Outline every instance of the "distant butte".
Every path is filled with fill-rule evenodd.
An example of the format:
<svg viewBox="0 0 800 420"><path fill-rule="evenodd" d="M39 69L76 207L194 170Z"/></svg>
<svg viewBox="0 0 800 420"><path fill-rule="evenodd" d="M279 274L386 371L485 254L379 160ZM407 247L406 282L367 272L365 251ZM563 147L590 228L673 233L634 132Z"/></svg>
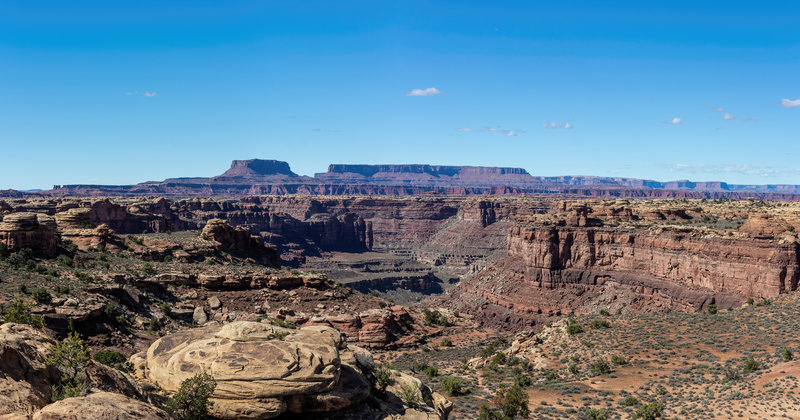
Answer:
<svg viewBox="0 0 800 420"><path fill-rule="evenodd" d="M796 200L800 199L800 185L738 185L721 182L694 182L687 180L664 182L632 178L585 176L533 176L523 168L468 166L447 166L423 164L331 164L326 172L309 177L294 173L287 162L275 160L252 159L233 161L230 168L219 176L176 178L130 185L56 185L51 191L23 192L11 190L0 191L1 197L70 196L159 196L183 197L206 196L235 197L254 195L283 195L287 194L400 196L421 195L454 196L491 195L521 195L558 198L686 198Z"/></svg>

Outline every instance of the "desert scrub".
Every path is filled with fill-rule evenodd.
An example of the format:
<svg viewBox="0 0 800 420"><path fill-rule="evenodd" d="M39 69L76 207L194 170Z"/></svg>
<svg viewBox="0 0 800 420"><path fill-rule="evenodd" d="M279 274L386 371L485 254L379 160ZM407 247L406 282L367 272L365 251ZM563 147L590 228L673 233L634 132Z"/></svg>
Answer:
<svg viewBox="0 0 800 420"><path fill-rule="evenodd" d="M31 314L30 307L23 300L18 298L13 301L10 307L3 317L6 323L17 323L30 325L37 329L44 327L44 321L42 316L40 315Z"/></svg>
<svg viewBox="0 0 800 420"><path fill-rule="evenodd" d="M609 418L607 410L603 409L586 408L579 413L578 418L580 420L606 420Z"/></svg>
<svg viewBox="0 0 800 420"><path fill-rule="evenodd" d="M374 386L378 392L382 394L385 393L387 387L393 383L392 373L390 369L385 365L380 365L375 368L371 375L373 379Z"/></svg>
<svg viewBox="0 0 800 420"><path fill-rule="evenodd" d="M465 392L462 381L458 378L452 377L443 377L440 383L440 387L443 393L448 396L454 396L463 395Z"/></svg>
<svg viewBox="0 0 800 420"><path fill-rule="evenodd" d="M569 335L574 335L579 334L583 332L583 329L581 325L576 323L571 323L567 326L566 330Z"/></svg>
<svg viewBox="0 0 800 420"><path fill-rule="evenodd" d="M46 288L41 287L33 290L32 291L31 295L36 302L40 304L50 304L52 301L52 297Z"/></svg>
<svg viewBox="0 0 800 420"><path fill-rule="evenodd" d="M718 313L717 305L713 303L708 306L708 313L711 314L717 314L717 311Z"/></svg>
<svg viewBox="0 0 800 420"><path fill-rule="evenodd" d="M178 420L198 420L207 418L208 413L213 404L210 400L210 397L216 388L216 383L213 377L206 373L201 373L183 381L178 391L166 402L165 407L166 411L174 418Z"/></svg>
<svg viewBox="0 0 800 420"><path fill-rule="evenodd" d="M292 329L296 329L296 325L294 322L284 319L278 318L273 321L273 325L283 328Z"/></svg>
<svg viewBox="0 0 800 420"><path fill-rule="evenodd" d="M522 388L516 385L507 388L505 384L500 384L494 399L494 401L503 413L504 417L510 419L515 419L519 417L525 418L529 416L530 412L528 405L528 396Z"/></svg>
<svg viewBox="0 0 800 420"><path fill-rule="evenodd" d="M652 420L662 417L663 412L664 408L663 404L656 402L646 404L642 405L632 416L633 419Z"/></svg>
<svg viewBox="0 0 800 420"><path fill-rule="evenodd" d="M748 357L743 364L743 370L746 372L750 372L755 371L760 369L760 363L753 358L754 357Z"/></svg>
<svg viewBox="0 0 800 420"><path fill-rule="evenodd" d="M452 341L448 338L444 338L440 343L440 346L445 347L452 347L453 345Z"/></svg>
<svg viewBox="0 0 800 420"><path fill-rule="evenodd" d="M608 363L603 359L598 359L589 364L589 369L591 376L596 376L609 373L612 371Z"/></svg>
<svg viewBox="0 0 800 420"><path fill-rule="evenodd" d="M88 345L81 339L77 333L73 331L62 341L53 345L50 349L50 354L45 360L46 365L55 367L60 373L59 383L53 386L53 390L52 399L55 401L67 398L80 396L85 394L89 388L87 376L85 372L90 362L90 354Z"/></svg>
<svg viewBox="0 0 800 420"><path fill-rule="evenodd" d="M614 365L619 366L626 365L628 362L625 358L616 354L612 354L610 358L611 363Z"/></svg>
<svg viewBox="0 0 800 420"><path fill-rule="evenodd" d="M440 311L436 310L431 310L427 309L423 309L424 320L427 325L432 325L447 326L450 324L446 318Z"/></svg>
<svg viewBox="0 0 800 420"><path fill-rule="evenodd" d="M408 405L413 406L417 405L420 400L420 393L418 388L412 383L404 383L399 386L399 395L402 400Z"/></svg>
<svg viewBox="0 0 800 420"><path fill-rule="evenodd" d="M97 351L93 357L95 361L124 372L127 372L131 370L131 365L127 362L127 358L120 352L108 349Z"/></svg>
<svg viewBox="0 0 800 420"><path fill-rule="evenodd" d="M631 395L627 395L622 401L621 404L622 405L626 407L631 407L638 406L639 404L639 400L635 397Z"/></svg>
<svg viewBox="0 0 800 420"><path fill-rule="evenodd" d="M604 319L594 319L590 324L591 328L594 329L607 329L611 328L611 323Z"/></svg>

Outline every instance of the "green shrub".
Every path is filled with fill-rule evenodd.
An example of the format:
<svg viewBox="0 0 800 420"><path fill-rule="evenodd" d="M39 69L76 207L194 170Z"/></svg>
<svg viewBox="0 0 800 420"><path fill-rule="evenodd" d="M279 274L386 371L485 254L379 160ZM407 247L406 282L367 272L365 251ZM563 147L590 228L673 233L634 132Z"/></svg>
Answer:
<svg viewBox="0 0 800 420"><path fill-rule="evenodd" d="M33 290L32 292L32 296L35 301L40 304L50 304L52 301L52 297L46 288L41 287Z"/></svg>
<svg viewBox="0 0 800 420"><path fill-rule="evenodd" d="M453 345L452 341L448 338L444 338L440 343L440 346L445 347L452 347Z"/></svg>
<svg viewBox="0 0 800 420"><path fill-rule="evenodd" d="M22 299L15 299L11 304L9 309L4 316L5 322L12 323L17 323L30 325L38 329L44 326L43 316L31 314L30 310L30 306L25 303Z"/></svg>
<svg viewBox="0 0 800 420"><path fill-rule="evenodd" d="M586 408L580 412L578 418L581 420L606 420L609 418L607 410L603 409Z"/></svg>
<svg viewBox="0 0 800 420"><path fill-rule="evenodd" d="M479 409L478 416L478 420L503 420L503 416L496 411L491 409L485 405L482 405Z"/></svg>
<svg viewBox="0 0 800 420"><path fill-rule="evenodd" d="M793 353L789 348L785 348L782 353L782 357L784 361L791 361L793 358Z"/></svg>
<svg viewBox="0 0 800 420"><path fill-rule="evenodd" d="M463 384L461 380L457 378L453 377L445 377L441 379L440 385L441 389L444 394L450 396L456 396L464 394Z"/></svg>
<svg viewBox="0 0 800 420"><path fill-rule="evenodd" d="M612 354L610 358L611 364L618 366L625 365L629 362L623 357L616 354Z"/></svg>
<svg viewBox="0 0 800 420"><path fill-rule="evenodd" d="M164 315L168 317L172 317L172 308L170 304L166 302L162 302L161 306L161 310Z"/></svg>
<svg viewBox="0 0 800 420"><path fill-rule="evenodd" d="M59 295L67 294L70 292L70 288L67 286L62 285L58 285L53 288L54 292Z"/></svg>
<svg viewBox="0 0 800 420"><path fill-rule="evenodd" d="M402 401L411 406L415 406L419 402L420 398L420 393L418 388L412 383L404 383L399 386L399 395Z"/></svg>
<svg viewBox="0 0 800 420"><path fill-rule="evenodd" d="M623 400L621 404L626 407L631 407L639 405L639 400L635 397L631 395L627 395Z"/></svg>
<svg viewBox="0 0 800 420"><path fill-rule="evenodd" d="M130 371L132 367L127 361L127 358L122 353L108 349L97 351L93 357L94 360L107 366L126 372Z"/></svg>
<svg viewBox="0 0 800 420"><path fill-rule="evenodd" d="M160 330L164 327L163 326L161 322L158 318L154 317L150 317L148 328L152 331L155 332Z"/></svg>
<svg viewBox="0 0 800 420"><path fill-rule="evenodd" d="M199 420L207 418L209 410L213 406L213 402L209 399L213 393L216 387L216 383L213 377L206 373L201 373L183 381L178 391L166 402L165 407L166 411L171 414L174 419L179 420Z"/></svg>
<svg viewBox="0 0 800 420"><path fill-rule="evenodd" d="M610 373L611 369L608 363L603 359L597 359L589 365L589 369L592 376L596 376L598 375Z"/></svg>
<svg viewBox="0 0 800 420"><path fill-rule="evenodd" d="M155 269L151 263L146 263L141 267L141 271L144 275L151 276L157 273Z"/></svg>
<svg viewBox="0 0 800 420"><path fill-rule="evenodd" d="M527 375L526 375L521 372L519 372L515 374L514 380L514 384L520 387L525 388L530 387L533 383L531 378Z"/></svg>
<svg viewBox="0 0 800 420"><path fill-rule="evenodd" d="M506 364L507 360L507 356L503 353L502 353L497 352L493 357L490 363L490 364L497 365L502 365Z"/></svg>
<svg viewBox="0 0 800 420"><path fill-rule="evenodd" d="M662 417L663 412L664 408L663 404L656 402L646 404L642 405L632 416L633 419L652 420Z"/></svg>
<svg viewBox="0 0 800 420"><path fill-rule="evenodd" d="M590 323L591 328L596 329L606 329L611 328L611 324L607 320L601 319L594 319L596 320L592 320L591 325Z"/></svg>
<svg viewBox="0 0 800 420"><path fill-rule="evenodd" d="M374 385L377 390L381 393L385 392L386 388L394 382L391 371L386 365L381 365L376 367L372 374L374 381Z"/></svg>
<svg viewBox="0 0 800 420"><path fill-rule="evenodd" d="M66 255L62 254L57 257L56 261L60 266L68 268L73 267L74 263L73 259Z"/></svg>
<svg viewBox="0 0 800 420"><path fill-rule="evenodd" d="M583 332L583 329L581 325L576 323L569 323L566 330L569 335L575 335Z"/></svg>
<svg viewBox="0 0 800 420"><path fill-rule="evenodd" d="M50 349L50 354L45 360L45 364L49 366L54 366L61 374L58 384L53 386L53 401L57 400L84 395L89 389L88 380L85 370L89 366L90 360L90 353L88 345L81 339L77 333L73 331L62 341L53 345Z"/></svg>
<svg viewBox="0 0 800 420"><path fill-rule="evenodd" d="M745 360L745 361L743 365L743 370L746 372L755 371L760 369L760 363L753 358L754 357L750 357Z"/></svg>
<svg viewBox="0 0 800 420"><path fill-rule="evenodd" d="M772 303L770 299L763 299L755 304L755 306L759 307L771 305Z"/></svg>
<svg viewBox="0 0 800 420"><path fill-rule="evenodd" d="M4 243L0 241L0 261L4 260L9 257L10 253L8 246Z"/></svg>
<svg viewBox="0 0 800 420"><path fill-rule="evenodd" d="M568 365L568 371L573 374L578 374L580 370L579 371L578 363L574 361Z"/></svg>
<svg viewBox="0 0 800 420"><path fill-rule="evenodd" d="M273 325L284 328L291 329L296 329L296 324L293 322L289 320L277 318L273 321Z"/></svg>
<svg viewBox="0 0 800 420"><path fill-rule="evenodd" d="M545 376L545 379L551 381L559 380L561 378L560 377L557 371L551 370L550 372L549 370Z"/></svg>
<svg viewBox="0 0 800 420"><path fill-rule="evenodd" d="M599 311L599 314L602 316L610 316L610 314L607 310L603 309Z"/></svg>
<svg viewBox="0 0 800 420"><path fill-rule="evenodd" d="M434 378L434 377L438 376L438 370L439 369L434 366L427 366L423 371L424 374L430 378Z"/></svg>
<svg viewBox="0 0 800 420"><path fill-rule="evenodd" d="M446 318L442 313L437 310L430 310L426 309L423 309L423 313L426 325L434 325L447 326L450 324Z"/></svg>
<svg viewBox="0 0 800 420"><path fill-rule="evenodd" d="M717 311L718 313L717 305L713 303L708 306L708 313L711 314L717 314Z"/></svg>
<svg viewBox="0 0 800 420"><path fill-rule="evenodd" d="M498 388L495 398L496 403L506 418L515 419L518 417L527 417L530 413L528 406L528 396L522 388L516 385L506 388L505 384L501 384Z"/></svg>

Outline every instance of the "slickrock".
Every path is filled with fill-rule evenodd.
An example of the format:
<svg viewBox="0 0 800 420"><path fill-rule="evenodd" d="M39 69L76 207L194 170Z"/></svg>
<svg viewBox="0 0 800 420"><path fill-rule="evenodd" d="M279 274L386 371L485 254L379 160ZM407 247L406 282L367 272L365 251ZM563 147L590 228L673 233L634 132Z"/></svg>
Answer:
<svg viewBox="0 0 800 420"><path fill-rule="evenodd" d="M144 357L134 357L138 378L149 381L170 392L176 391L182 381L196 374L204 372L211 374L218 383L212 398L213 403L212 415L221 418L272 418L285 412L298 413L322 412L340 409L362 400L369 395L369 385L352 366L342 366L340 353L346 352L342 335L330 327L306 327L295 331L256 322L238 321L221 326L215 325L183 331L163 337L151 345Z"/></svg>
<svg viewBox="0 0 800 420"><path fill-rule="evenodd" d="M98 392L81 397L70 398L47 405L33 415L33 420L68 420L76 419L109 420L170 419L169 415L164 411L144 402L133 399L120 394L108 392Z"/></svg>

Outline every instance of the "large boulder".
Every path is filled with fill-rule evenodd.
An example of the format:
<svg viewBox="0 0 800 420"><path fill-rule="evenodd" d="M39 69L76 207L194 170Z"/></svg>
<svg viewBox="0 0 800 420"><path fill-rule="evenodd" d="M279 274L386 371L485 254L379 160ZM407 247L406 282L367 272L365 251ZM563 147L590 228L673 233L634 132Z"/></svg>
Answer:
<svg viewBox="0 0 800 420"><path fill-rule="evenodd" d="M283 413L321 413L345 408L368 397L370 386L355 366L342 365L341 356L347 352L342 335L333 328L315 326L292 330L256 322L239 321L223 325L214 325L181 331L161 338L152 344L145 354L132 357L138 377L170 392L177 391L182 381L203 372L213 375L217 386L211 398L213 404L211 415L226 419L259 419L276 417Z"/></svg>
<svg viewBox="0 0 800 420"><path fill-rule="evenodd" d="M39 255L48 256L54 255L57 249L56 224L55 219L48 215L40 213L33 213L22 212L5 215L0 223L0 241L6 244L13 253L23 248L29 248Z"/></svg>

